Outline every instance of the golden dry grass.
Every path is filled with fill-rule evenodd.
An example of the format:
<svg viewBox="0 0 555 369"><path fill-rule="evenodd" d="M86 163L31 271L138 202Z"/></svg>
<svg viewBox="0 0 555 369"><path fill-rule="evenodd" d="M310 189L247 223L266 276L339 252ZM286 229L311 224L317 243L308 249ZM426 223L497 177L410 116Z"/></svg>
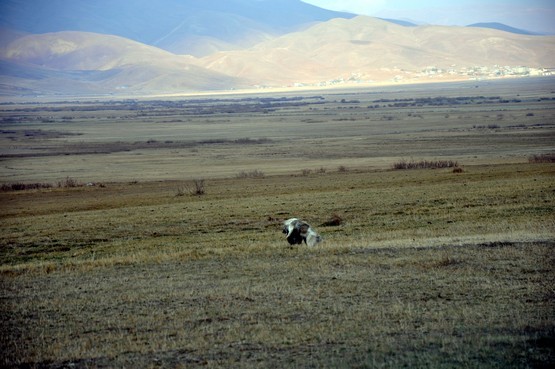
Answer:
<svg viewBox="0 0 555 369"><path fill-rule="evenodd" d="M386 242L405 243L413 246L428 242L463 243L468 239L523 241L549 238L553 231L553 193L551 186L554 172L550 163L467 167L462 175L448 170L327 172L308 176L275 176L258 179L240 178L218 179L206 182L206 194L202 196L176 196L178 182L154 182L130 184L111 183L106 186L0 193L7 210L2 214L3 266L18 265L29 260L33 265L37 256L43 261L62 259L74 262L103 256L110 258L116 252L128 257L144 252L147 258L168 252L168 247L157 247L160 242L191 244L202 251L208 245L223 249L241 245L245 242L268 242L276 239L272 233L278 229L281 220L299 213L317 226L334 214L340 214L345 223L338 227L327 227L327 243L343 246L364 246ZM225 240L225 244L214 244L214 240Z"/></svg>
<svg viewBox="0 0 555 369"><path fill-rule="evenodd" d="M251 367L266 366L339 367L500 367L539 366L553 362L553 281L554 168L551 163L467 167L463 174L445 170L331 172L301 176L268 176L262 179L234 178L206 181L206 196L175 196L175 182L155 182L35 191L0 194L13 211L2 218L3 346L8 353L3 360L8 366L147 367ZM309 219L326 240L317 248L289 247L280 232L279 221L294 214ZM320 226L334 214L344 219L340 226Z"/></svg>

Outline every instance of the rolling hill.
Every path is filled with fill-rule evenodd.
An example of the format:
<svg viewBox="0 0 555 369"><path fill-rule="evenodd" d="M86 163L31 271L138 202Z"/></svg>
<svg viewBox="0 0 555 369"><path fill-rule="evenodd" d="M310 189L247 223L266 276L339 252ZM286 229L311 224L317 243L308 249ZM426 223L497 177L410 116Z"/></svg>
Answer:
<svg viewBox="0 0 555 369"><path fill-rule="evenodd" d="M314 23L340 17L350 18L355 15L325 10L298 0L154 0L2 0L0 4L0 26L6 28L33 34L49 33L67 31L79 31L114 35L161 48L176 54L185 54L197 56L204 56L220 50L228 50L249 47L267 39L297 30Z"/></svg>
<svg viewBox="0 0 555 369"><path fill-rule="evenodd" d="M101 94L121 92L130 93L147 93L180 92L210 90L220 90L242 87L240 80L191 64L192 57L179 56L157 48L116 36L72 31L23 36L9 43L0 50L1 76L0 82L6 92L17 91L38 94Z"/></svg>
<svg viewBox="0 0 555 369"><path fill-rule="evenodd" d="M465 71L474 68L497 68L494 66L553 68L555 63L555 36L522 35L484 28L435 26L405 26L376 18L359 16L351 19L338 18L278 37L272 37L251 47L239 50L220 51L201 58L180 55L149 45L118 36L87 32L71 31L37 34L11 33L0 39L0 93L8 95L17 94L60 94L71 95L94 94L152 94L237 89L255 86L290 86L294 84L319 84L331 81L411 81L430 77L427 71L431 71L432 78L469 78Z"/></svg>
<svg viewBox="0 0 555 369"><path fill-rule="evenodd" d="M555 63L555 36L531 36L514 34L491 29L441 26L419 26L407 27L376 18L359 16L352 19L336 19L318 24L304 31L292 33L259 44L247 50L217 53L201 59L199 65L215 71L256 81L260 84L314 83L341 78L352 78L355 74L357 79L382 81L404 72L416 74L429 67L460 70L477 66L508 66L553 67Z"/></svg>

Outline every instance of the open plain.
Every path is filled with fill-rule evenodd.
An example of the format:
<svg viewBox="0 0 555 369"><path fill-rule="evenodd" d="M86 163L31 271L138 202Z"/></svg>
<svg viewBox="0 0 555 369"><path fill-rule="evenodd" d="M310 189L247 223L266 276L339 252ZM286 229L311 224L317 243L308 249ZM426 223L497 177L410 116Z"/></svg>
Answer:
<svg viewBox="0 0 555 369"><path fill-rule="evenodd" d="M547 368L555 365L555 180L555 80L551 78L527 79L290 92L113 100L103 99L14 102L0 104L0 275L2 287L0 293L2 366L23 368L168 367L206 367ZM325 239L315 248L287 245L280 228L280 222L294 215L309 221ZM423 162L421 169L396 169L418 164Z"/></svg>

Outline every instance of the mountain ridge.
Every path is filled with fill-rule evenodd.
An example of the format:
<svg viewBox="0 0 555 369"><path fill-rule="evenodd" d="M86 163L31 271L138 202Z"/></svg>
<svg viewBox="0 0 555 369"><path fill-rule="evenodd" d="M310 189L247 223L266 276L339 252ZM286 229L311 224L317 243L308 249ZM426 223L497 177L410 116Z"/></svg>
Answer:
<svg viewBox="0 0 555 369"><path fill-rule="evenodd" d="M69 31L80 31L116 35L164 49L177 54L188 54L196 56L204 56L202 48L183 48L193 44L188 38L210 40L214 47L222 46L224 50L249 47L271 36L278 36L301 28L305 25L338 17L353 17L353 14L330 11L296 0L283 0L279 2L264 0L159 0L155 2L146 0L97 0L93 2L85 0L4 0L0 4L0 26L27 33L36 34ZM245 43L245 35L256 35L249 43ZM239 46L234 43L240 41Z"/></svg>
<svg viewBox="0 0 555 369"><path fill-rule="evenodd" d="M506 32L524 35L541 35L541 34L513 27L502 23L496 22L482 22L480 23L474 23L466 26L468 27L487 28L494 29Z"/></svg>
<svg viewBox="0 0 555 369"><path fill-rule="evenodd" d="M359 16L349 20L335 19L314 26L303 32L293 33L261 43L247 50L214 54L200 59L200 65L212 70L244 78L253 78L263 84L315 83L340 78L346 79L356 74L367 80L375 80L387 75L392 78L400 71L406 70L415 73L430 66L447 69L453 65L462 67L504 65L538 67L552 67L555 54L555 37L528 36L511 34L495 30L447 26L427 26L407 27L371 17ZM268 79L268 70L275 71Z"/></svg>
<svg viewBox="0 0 555 369"><path fill-rule="evenodd" d="M269 37L253 46L229 51L219 51L200 58L178 54L118 36L86 32L68 31L40 34L20 34L6 35L0 46L0 94L152 94L241 89L264 86L277 87L300 85L318 85L349 81L359 82L425 81L431 79L466 79L491 73L495 76L512 74L514 67L553 68L555 59L555 37L520 35L484 28L424 25L408 27L377 18L358 16L350 19L337 18L277 37Z"/></svg>

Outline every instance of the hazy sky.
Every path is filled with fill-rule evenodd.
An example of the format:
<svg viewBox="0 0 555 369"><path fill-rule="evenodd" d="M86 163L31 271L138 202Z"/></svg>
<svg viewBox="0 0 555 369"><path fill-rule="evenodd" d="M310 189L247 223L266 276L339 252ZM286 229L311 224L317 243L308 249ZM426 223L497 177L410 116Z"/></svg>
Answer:
<svg viewBox="0 0 555 369"><path fill-rule="evenodd" d="M537 32L544 32L555 33L555 1L551 0L423 0L416 1L412 0L301 0L307 3L334 10L347 11L358 14L363 14L385 18L404 19L420 22L442 25L466 25L481 22L499 22L515 27Z"/></svg>

